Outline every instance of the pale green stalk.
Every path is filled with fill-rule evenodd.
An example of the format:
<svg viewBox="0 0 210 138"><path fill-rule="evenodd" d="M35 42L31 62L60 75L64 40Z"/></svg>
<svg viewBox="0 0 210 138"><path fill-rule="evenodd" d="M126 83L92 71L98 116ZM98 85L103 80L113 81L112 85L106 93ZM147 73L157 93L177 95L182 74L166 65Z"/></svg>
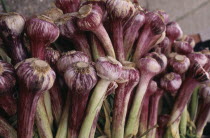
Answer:
<svg viewBox="0 0 210 138"><path fill-rule="evenodd" d="M185 108L182 114L179 128L180 130L180 134L181 138L185 138L186 136L187 125L188 115L187 106L185 106Z"/></svg>
<svg viewBox="0 0 210 138"><path fill-rule="evenodd" d="M198 95L199 87L195 88L195 89L192 95L190 105L189 103L190 111L189 109L190 113L190 116L192 121L196 121L195 120L197 112L198 104Z"/></svg>
<svg viewBox="0 0 210 138"><path fill-rule="evenodd" d="M125 138L130 138L136 135L137 132L135 130L136 128L138 129L138 127L136 127L136 124L138 122L139 122L139 117L138 113L141 112L141 107L142 101L147 89L149 82L151 78L146 76L141 76L140 79L140 81L138 85L134 99L132 105L130 112L128 116L128 119L125 130ZM139 125L139 123L137 124Z"/></svg>
<svg viewBox="0 0 210 138"><path fill-rule="evenodd" d="M105 116L106 122L105 120L104 133L109 137L111 137L111 126L110 113L106 107L105 102L103 105L103 108Z"/></svg>
<svg viewBox="0 0 210 138"><path fill-rule="evenodd" d="M104 50L106 51L107 55L112 57L115 58L116 58L115 52L111 41L109 36L107 32L103 26L102 24L98 26L93 32L101 42L103 45Z"/></svg>
<svg viewBox="0 0 210 138"><path fill-rule="evenodd" d="M68 129L68 125L69 111L71 103L70 100L70 92L68 92L68 93L64 109L59 123L58 129L56 135L56 137L54 138L67 138Z"/></svg>
<svg viewBox="0 0 210 138"><path fill-rule="evenodd" d="M37 104L37 108L35 116L36 121L36 125L38 129L38 131L40 138L53 138L53 133L52 135L51 127L49 122L48 117L46 113L46 108L45 110L44 102L42 98L40 98Z"/></svg>
<svg viewBox="0 0 210 138"><path fill-rule="evenodd" d="M110 83L110 81L101 79L102 80L99 80L93 92L89 102L88 105L86 113L86 115L82 124L80 131L79 136L78 138L85 138L90 135L91 128L95 117L97 113L97 109L101 107L103 103L106 92L108 87Z"/></svg>
<svg viewBox="0 0 210 138"><path fill-rule="evenodd" d="M180 121L181 119L181 115L176 121L171 124L169 124L171 125L166 127L168 128L165 135L164 134L164 138L180 138L179 127Z"/></svg>
<svg viewBox="0 0 210 138"><path fill-rule="evenodd" d="M51 104L51 100L49 91L48 91L43 94L44 98L44 103L46 111L48 118L52 131L53 131L53 117Z"/></svg>
<svg viewBox="0 0 210 138"><path fill-rule="evenodd" d="M192 78L187 77L185 80L182 84L181 88L179 89L179 93L174 104L173 109L171 113L170 118L168 122L166 134L165 134L164 138L175 138L179 137L179 124L181 117L181 115L184 109L188 102L189 101L194 89L198 84L199 82Z"/></svg>

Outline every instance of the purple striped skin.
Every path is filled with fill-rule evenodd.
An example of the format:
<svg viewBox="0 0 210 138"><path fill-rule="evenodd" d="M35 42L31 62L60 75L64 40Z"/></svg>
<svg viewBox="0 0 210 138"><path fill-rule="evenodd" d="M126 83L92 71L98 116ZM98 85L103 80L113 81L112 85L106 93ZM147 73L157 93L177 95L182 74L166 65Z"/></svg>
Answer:
<svg viewBox="0 0 210 138"><path fill-rule="evenodd" d="M199 113L198 118L196 122L196 128L197 126L196 133L199 138L200 137L202 136L203 132L204 129L208 121L208 117L210 113L210 103L206 103L206 104L207 105L203 106L203 110Z"/></svg>
<svg viewBox="0 0 210 138"><path fill-rule="evenodd" d="M69 120L68 133L68 137L71 138L77 138L78 136L79 131L84 118L87 103L91 89L94 87L97 81L97 77L96 73L94 69L89 63L85 62L77 62L68 67L64 75L65 81L68 86L71 93L71 103Z"/></svg>
<svg viewBox="0 0 210 138"><path fill-rule="evenodd" d="M3 94L7 92L12 90L12 89L15 85L16 81L15 76L15 72L14 67L10 64L4 61L0 60L0 94Z"/></svg>
<svg viewBox="0 0 210 138"><path fill-rule="evenodd" d="M208 120L208 118L210 111L210 87L206 86L205 86L201 87L201 88L199 92L200 97L199 104L199 108L198 113L196 119L196 133L197 137L201 137L203 133L204 128Z"/></svg>
<svg viewBox="0 0 210 138"><path fill-rule="evenodd" d="M57 62L57 68L59 72L62 75L60 76L64 76L65 73L68 67L73 65L74 64L78 62L82 62L89 63L90 61L87 55L84 53L80 51L76 51L72 50L74 51L69 51L65 53L63 53L61 57ZM58 131L59 130L57 134L56 133L56 137L59 137L63 135L67 135L66 132L67 134L67 129L69 129L65 126L67 126L66 122L63 120L68 120L69 112L68 112L70 107L72 107L71 105L71 101L70 102L68 101L67 100L64 108L65 112L62 113L62 117L64 115L66 116L60 120L62 121L59 123L59 127ZM67 97L71 100L71 95L72 95L71 91L69 90L67 94L67 96L70 96L70 97ZM67 85L67 83L64 84ZM66 113L67 111L68 113Z"/></svg>
<svg viewBox="0 0 210 138"><path fill-rule="evenodd" d="M164 138L168 138L170 136L174 137L175 136L178 134L178 130L176 128L172 126L177 125L177 121L179 121L182 113L185 107L189 101L194 89L201 83L203 83L209 80L209 75L206 71L202 66L202 65L196 62L195 62L190 69L187 75L180 88L175 102L171 113L169 121L167 125L168 127L164 136Z"/></svg>
<svg viewBox="0 0 210 138"><path fill-rule="evenodd" d="M12 116L16 114L17 110L17 102L13 95L14 94L10 91L9 91L5 93L0 96L0 108L1 108L10 116Z"/></svg>
<svg viewBox="0 0 210 138"><path fill-rule="evenodd" d="M42 60L45 60L45 48L47 47L57 39L59 35L59 30L57 26L53 23L53 20L48 17L44 15L40 15L40 16L33 17L29 19L26 21L25 30L30 42L31 56L35 58L38 58ZM46 108L50 106L45 105L46 111L46 113L49 117L48 116L51 127L52 126L53 120L52 110ZM49 97L44 100L46 101L50 101L50 99ZM41 119L44 120L44 116L42 116ZM42 130L42 131L47 133L47 131ZM44 128L40 128L40 130L42 129ZM44 106L44 104L41 105ZM39 110L39 108L36 109Z"/></svg>
<svg viewBox="0 0 210 138"><path fill-rule="evenodd" d="M14 115L17 111L17 103L13 96L13 92L12 92L15 85L16 84L15 73L14 67L10 64L4 61L0 60L0 108L1 108L10 116Z"/></svg>
<svg viewBox="0 0 210 138"><path fill-rule="evenodd" d="M148 129L151 129L152 127L153 129L147 134L147 136L149 138L154 138L156 137L157 129L158 128L154 128L153 127L157 124L158 118L158 110L160 98L161 98L164 92L162 89L159 89L150 97L149 102L150 100L149 105L149 114L148 119L149 117L148 125Z"/></svg>
<svg viewBox="0 0 210 138"><path fill-rule="evenodd" d="M137 63L137 68L139 69L140 73L140 79L138 85L131 108L131 109L128 116L128 120L125 128L125 137L128 137L133 136L137 134L137 131L134 132L134 130L138 129L139 120L142 107L142 104L143 98L145 94L150 81L154 76L160 73L164 70L167 65L167 59L163 54L159 54L154 52L149 54L144 58L139 59ZM135 124L137 125L132 125Z"/></svg>
<svg viewBox="0 0 210 138"><path fill-rule="evenodd" d="M182 38L182 41L184 41L188 42L191 46L193 49L195 46L195 41L193 37L186 35L185 34Z"/></svg>
<svg viewBox="0 0 210 138"><path fill-rule="evenodd" d="M120 60L118 61L123 62L125 59L125 54L123 44L123 21L124 21L128 20L129 16L132 16L134 11L135 11L134 5L129 1L122 0L118 0L112 1L114 0L108 0L106 3L107 10L110 18L111 18L111 22L112 32L111 31L112 36L111 37L114 49L116 54L117 60Z"/></svg>
<svg viewBox="0 0 210 138"><path fill-rule="evenodd" d="M95 35L91 33L90 35L90 39L92 52L93 58L95 62L99 57L104 57L105 55L105 49L104 51L103 47L101 43Z"/></svg>
<svg viewBox="0 0 210 138"><path fill-rule="evenodd" d="M63 105L62 95L61 90L61 86L59 84L59 80L58 80L59 78L57 77L54 84L50 90L49 91L50 93L51 103L54 119L55 117L55 121L57 125L58 126L62 111ZM61 55L60 52L51 48L46 48L45 51L45 59L51 67L56 73L57 74L58 74L56 64Z"/></svg>
<svg viewBox="0 0 210 138"><path fill-rule="evenodd" d="M45 61L39 60L35 58L31 58L23 61L19 63L15 66L19 84L19 92L18 113L18 137L23 138L32 138L33 134L34 116L35 116L36 106L40 96L46 91L50 89L53 85L55 78L55 73Z"/></svg>
<svg viewBox="0 0 210 138"><path fill-rule="evenodd" d="M165 70L167 66L168 62L167 64L168 61L165 55L161 53L157 52L150 52L152 53L147 53L149 54L145 55L153 58L160 64L161 68L161 72Z"/></svg>
<svg viewBox="0 0 210 138"><path fill-rule="evenodd" d="M90 136L91 132L91 128L93 131L93 126L94 120L95 120L98 113L98 112L96 109L100 110L102 106L104 98L105 98L107 94L107 90L110 85L111 82L114 81L118 80L121 75L122 68L122 64L118 61L112 57L108 56L106 57L99 57L95 64L95 67L97 71L97 75L101 78L98 82L90 98L89 104L88 104L85 117L80 130L79 137L80 138L82 138L86 136Z"/></svg>
<svg viewBox="0 0 210 138"><path fill-rule="evenodd" d="M22 42L22 40L23 34L22 34L25 23L25 18L22 16L16 13L8 13L4 14L0 14L0 36L2 39L5 45L5 48L7 53L10 57L12 60L12 64L14 65L28 57L28 55L27 51Z"/></svg>
<svg viewBox="0 0 210 138"><path fill-rule="evenodd" d="M150 81L150 83L147 89L147 91L144 97L142 105L142 109L143 113L142 111L140 115L139 131L139 135L141 135L147 131L149 115L149 102L150 96L154 94L155 91L156 93L157 87L157 83L154 81Z"/></svg>
<svg viewBox="0 0 210 138"><path fill-rule="evenodd" d="M39 98L42 94L41 92L37 93L29 92L26 87L22 86L19 90L20 95L19 93L18 111L18 130L17 128L18 133L18 137L25 138L32 138L33 134L34 117L36 110L36 106L39 99ZM21 83L21 80L18 81ZM28 109L26 112L25 109ZM20 83L19 85L21 85Z"/></svg>
<svg viewBox="0 0 210 138"><path fill-rule="evenodd" d="M177 22L169 22L166 26L166 36L168 37L172 44L175 40L180 39L183 37L183 32L181 28Z"/></svg>
<svg viewBox="0 0 210 138"><path fill-rule="evenodd" d="M165 25L166 24L168 24L169 20L169 16L165 11L161 9L162 10L157 10L156 12L163 17Z"/></svg>
<svg viewBox="0 0 210 138"><path fill-rule="evenodd" d="M182 79L180 75L176 73L172 72L166 74L161 78L160 83L160 84L162 88L163 89L168 92L174 97L176 96L177 92L180 87L182 83Z"/></svg>
<svg viewBox="0 0 210 138"><path fill-rule="evenodd" d="M196 63L196 65L195 63L191 69L191 74L193 73L192 77L191 75L190 77L190 72L188 78L186 78L184 82L183 82L179 91L180 91L176 101L177 101L174 106L172 114L175 112L179 112L181 113L183 111L184 107L187 103L188 102L190 97L192 93L194 88L201 82L205 82L205 81L209 80L209 74L204 70L200 64ZM169 123L173 123L177 117L171 116ZM177 115L179 116L182 114ZM181 100L178 100L179 99Z"/></svg>
<svg viewBox="0 0 210 138"><path fill-rule="evenodd" d="M170 116L168 114L165 114L158 116L158 125L159 127L157 129L157 138L163 138L163 136L165 132L168 121Z"/></svg>
<svg viewBox="0 0 210 138"><path fill-rule="evenodd" d="M175 41L172 46L175 52L176 52L180 54L187 55L193 52L193 48L188 42L184 41Z"/></svg>
<svg viewBox="0 0 210 138"><path fill-rule="evenodd" d="M78 13L77 20L77 25L79 28L80 29L86 31L90 31L94 33L103 45L104 49L105 50L107 55L112 57L115 58L115 54L113 46L110 38L102 23L103 15L103 9L99 6L98 5L86 4L81 7Z"/></svg>
<svg viewBox="0 0 210 138"><path fill-rule="evenodd" d="M172 48L171 47L171 43L168 37L165 37L161 43L159 45L158 43L158 48L161 48L161 53L165 54L167 56L168 58L168 56L171 52Z"/></svg>
<svg viewBox="0 0 210 138"><path fill-rule="evenodd" d="M58 27L54 24L53 25L53 21L43 16L37 16L39 17L32 18L26 21L25 30L26 28L26 33L29 38L30 42L31 53L32 57L38 58L42 60L46 59L45 58L45 48L55 41L58 37L59 35L59 31Z"/></svg>
<svg viewBox="0 0 210 138"><path fill-rule="evenodd" d="M161 39L162 39L162 36L165 31L166 27L164 22L158 14L153 12L149 12L145 14L145 24L141 31L140 30L140 34L138 38L135 53L134 51L133 61L136 62L143 56L149 52L157 42Z"/></svg>
<svg viewBox="0 0 210 138"><path fill-rule="evenodd" d="M185 105L185 102L186 104L190 97L189 95L191 94L187 93L188 91L189 93L191 89L192 90L199 84L196 80L192 79L188 78L190 79L186 79L183 83L179 91L181 92L178 95L177 99L181 99L179 100L181 101L177 102L176 103L174 106L173 110L172 115L176 113L174 112L181 112L175 117L176 116L170 117L169 124L173 124L174 120L175 122L177 118L180 117L181 114L184 108L183 106ZM185 100L181 100L182 99L186 99ZM185 89L186 92L184 92ZM176 109L177 111L174 110ZM187 84L189 85L186 85Z"/></svg>
<svg viewBox="0 0 210 138"><path fill-rule="evenodd" d="M42 60L45 60L45 48L47 47L57 39L59 35L59 28L54 24L52 19L44 15L40 15L40 16L30 18L30 19L26 21L25 30L30 42L31 56L35 58L38 58ZM41 106L46 109L46 114L48 117L49 123L51 126L52 127L47 126L48 125L47 123L45 123L39 126L39 132L42 133L42 132L45 133L44 135L48 135L49 134L46 134L51 132L50 128L52 128L53 121L53 117L51 108L48 108L47 104L42 104ZM44 99L44 101L50 101L50 97ZM43 114L40 118L40 120L45 120ZM47 132L43 129L48 128ZM43 126L46 125L47 127ZM43 97L42 97L43 99L45 98ZM36 109L39 110L39 108ZM38 114L35 115L38 116Z"/></svg>
<svg viewBox="0 0 210 138"><path fill-rule="evenodd" d="M182 55L175 53L171 53L170 55L169 53L168 63L169 67L172 71L181 75L182 74L183 74L188 71L188 70L190 66L190 61L188 57L184 55Z"/></svg>
<svg viewBox="0 0 210 138"><path fill-rule="evenodd" d="M170 49L172 49L172 45L175 41L176 40L181 39L183 36L183 32L181 28L178 23L174 22L169 22L166 26L166 37L168 37L170 41L170 47L169 45Z"/></svg>
<svg viewBox="0 0 210 138"><path fill-rule="evenodd" d="M62 113L63 105L64 104L62 98L62 94L60 90L61 90L61 86L59 84L58 80L56 79L54 84L50 90L49 89L51 101L52 105L51 105L52 107L53 115L55 119L56 125L58 126L60 118Z"/></svg>
<svg viewBox="0 0 210 138"><path fill-rule="evenodd" d="M192 65L196 62L197 62L203 67L208 61L208 59L206 55L199 52L193 52L195 53L191 53L187 55L190 60L191 65Z"/></svg>
<svg viewBox="0 0 210 138"><path fill-rule="evenodd" d="M117 60L121 61L122 63L125 59L125 55L123 44L123 32L122 21L118 19L117 20L113 20L111 23L112 27L112 41L114 49L116 54Z"/></svg>
<svg viewBox="0 0 210 138"><path fill-rule="evenodd" d="M57 68L60 74L63 75L66 70L68 66L74 63L81 61L86 62L90 62L89 57L84 53L79 51L75 51L73 50L62 54L60 58L57 62Z"/></svg>
<svg viewBox="0 0 210 138"><path fill-rule="evenodd" d="M90 34L91 45L93 56L94 61L98 61L96 60L100 57L105 57L105 52L101 43L98 39L94 34ZM89 138L94 138L97 124L98 119L100 111L99 109L98 109L93 122L90 132ZM111 94L115 92L115 90L118 86L116 82L112 82L109 86L107 90L106 94L105 98L106 97ZM98 4L97 2L96 4ZM92 1L91 2L92 4Z"/></svg>
<svg viewBox="0 0 210 138"><path fill-rule="evenodd" d="M79 51L81 51L88 55L91 60L91 52L90 47L87 40L85 33L80 30L79 29L76 25L76 20L75 16L71 15L63 15L56 21L55 21L57 26L58 26L60 30L60 34L61 36L66 38L74 44L74 48Z"/></svg>
<svg viewBox="0 0 210 138"><path fill-rule="evenodd" d="M69 107L71 108L71 113L69 117L69 121L68 125L69 123L68 134L68 138L77 138L78 136L79 131L84 117L85 111L87 105L88 97L89 93L88 93L85 95L72 94L71 97L71 106L73 106L73 108Z"/></svg>
<svg viewBox="0 0 210 138"><path fill-rule="evenodd" d="M62 54L58 51L53 49L54 48L48 47L45 49L45 59L54 71L58 71L57 70L56 64L59 59L60 59L61 55Z"/></svg>
<svg viewBox="0 0 210 138"><path fill-rule="evenodd" d="M128 111L128 107L131 94L134 89L137 85L139 81L139 74L138 70L130 68L130 70L128 67L127 72L128 74L129 72L128 78L128 82L123 83L121 84L117 84L119 85L115 92L114 108L112 129L112 137L122 137L124 136L124 132L126 116Z"/></svg>
<svg viewBox="0 0 210 138"><path fill-rule="evenodd" d="M132 49L134 45L134 43L137 38L138 37L140 28L143 27L143 26L145 22L145 14L142 12L139 11L129 20L128 21L123 28L124 28L123 40L125 56L125 57L127 61L132 51Z"/></svg>
<svg viewBox="0 0 210 138"><path fill-rule="evenodd" d="M96 62L95 67L97 70L98 71L97 74L100 78L107 80L111 81L110 82L118 80L121 74L122 66L122 64L118 61L111 57L107 56L108 57L99 57L97 61Z"/></svg>
<svg viewBox="0 0 210 138"><path fill-rule="evenodd" d="M99 6L104 14L103 13L102 22L107 21L107 15L108 17L106 6L106 1L100 1L91 0L84 2L82 5L92 4L93 5Z"/></svg>

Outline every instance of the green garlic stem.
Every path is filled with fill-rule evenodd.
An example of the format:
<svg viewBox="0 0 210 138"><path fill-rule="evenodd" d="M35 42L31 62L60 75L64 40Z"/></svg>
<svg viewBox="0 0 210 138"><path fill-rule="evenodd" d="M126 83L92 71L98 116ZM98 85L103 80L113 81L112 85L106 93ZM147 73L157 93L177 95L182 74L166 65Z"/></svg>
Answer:
<svg viewBox="0 0 210 138"><path fill-rule="evenodd" d="M35 116L36 121L36 125L38 129L38 131L40 138L53 138L53 134L52 133L50 124L48 118L45 107L44 106L44 102L41 96L37 104L37 108Z"/></svg>
<svg viewBox="0 0 210 138"><path fill-rule="evenodd" d="M181 118L181 115L176 121L171 124L169 124L171 125L167 127L166 134L165 132L164 138L180 138L179 127L180 122Z"/></svg>
<svg viewBox="0 0 210 138"><path fill-rule="evenodd" d="M196 116L197 112L198 104L198 95L199 87L195 88L195 89L192 95L190 105L189 104L190 108L190 116L192 121L195 121Z"/></svg>
<svg viewBox="0 0 210 138"><path fill-rule="evenodd" d="M58 129L56 135L56 137L54 138L67 138L68 129L68 125L69 111L71 103L70 98L70 90L67 95L66 102L64 108L59 124Z"/></svg>
<svg viewBox="0 0 210 138"><path fill-rule="evenodd" d="M53 131L53 119L54 121L52 111L51 100L49 91L47 91L43 94L44 98L44 103L46 111L48 118L52 131Z"/></svg>
<svg viewBox="0 0 210 138"><path fill-rule="evenodd" d="M134 136L137 132L133 130L137 127L133 124L137 124L135 123L139 122L139 112L141 112L141 107L142 101L147 89L149 82L151 78L146 76L141 75L140 79L136 92L135 97L132 104L130 112L128 116L128 119L125 130L125 136L126 138L130 138ZM137 128L138 130L138 127Z"/></svg>
<svg viewBox="0 0 210 138"><path fill-rule="evenodd" d="M180 133L181 137L184 137L182 138L186 137L187 124L188 116L187 106L185 106L185 108L182 114L179 128L180 129Z"/></svg>
<svg viewBox="0 0 210 138"><path fill-rule="evenodd" d="M115 58L116 58L115 52L110 38L107 32L103 26L102 24L95 30L93 31L95 32L93 32L101 42L103 45L105 52L106 50L107 55L112 57Z"/></svg>
<svg viewBox="0 0 210 138"><path fill-rule="evenodd" d="M97 113L97 109L101 107L103 103L106 92L108 87L110 83L110 81L101 79L102 80L99 80L93 92L89 102L88 105L86 113L86 115L82 124L80 131L79 136L78 138L85 138L90 135L91 128L95 117Z"/></svg>

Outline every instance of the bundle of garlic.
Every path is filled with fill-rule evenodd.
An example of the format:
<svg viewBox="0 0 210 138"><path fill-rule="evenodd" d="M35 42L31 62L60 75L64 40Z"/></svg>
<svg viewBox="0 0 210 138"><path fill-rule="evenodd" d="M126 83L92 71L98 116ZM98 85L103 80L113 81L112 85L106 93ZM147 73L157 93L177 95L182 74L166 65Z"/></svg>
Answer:
<svg viewBox="0 0 210 138"><path fill-rule="evenodd" d="M210 90L209 85L210 57L209 50L194 52L195 41L190 36L184 35L178 23L171 21L168 14L162 10L150 11L141 7L138 3L127 0L86 1L72 0L55 0L56 7L52 8L40 14L27 19L17 13L0 13L0 37L3 43L3 48L8 55L0 53L2 60L0 60L0 107L2 111L0 115L0 136L6 138L31 138L36 136L42 138L92 138L101 136L113 138L127 138L138 137L157 138L201 137L210 111ZM9 118L13 118L17 113L17 123L12 126ZM18 93L18 98L14 99L14 94ZM9 57L11 61L5 60Z"/></svg>

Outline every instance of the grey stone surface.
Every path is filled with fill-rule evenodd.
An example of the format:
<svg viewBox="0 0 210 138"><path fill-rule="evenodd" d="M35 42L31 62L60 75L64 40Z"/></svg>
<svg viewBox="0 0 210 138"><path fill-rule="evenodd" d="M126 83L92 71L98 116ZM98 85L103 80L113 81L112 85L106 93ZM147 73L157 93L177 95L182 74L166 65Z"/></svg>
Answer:
<svg viewBox="0 0 210 138"><path fill-rule="evenodd" d="M138 0L141 6L143 7L147 7L148 3L148 1L146 0Z"/></svg>
<svg viewBox="0 0 210 138"><path fill-rule="evenodd" d="M183 29L185 33L193 34L194 33L201 32L207 29L210 29L210 1L203 6L194 12L193 12L187 16L183 18L178 21L181 26ZM209 37L210 39L210 36Z"/></svg>
<svg viewBox="0 0 210 138"><path fill-rule="evenodd" d="M168 13L169 13L172 20L175 20L181 16L194 9L203 3L209 0L147 0L148 2L148 8L151 10L160 9L160 8L164 10Z"/></svg>
<svg viewBox="0 0 210 138"><path fill-rule="evenodd" d="M51 6L54 0L5 0L6 4L10 11L14 11L22 14L26 16L29 16L40 13L46 9Z"/></svg>
<svg viewBox="0 0 210 138"><path fill-rule="evenodd" d="M148 4L147 3L147 8L151 10L162 9L166 11L170 16L170 19L179 23L183 30L186 34L190 34L199 32L205 29L209 26L210 26L210 7L209 0L146 0Z"/></svg>

